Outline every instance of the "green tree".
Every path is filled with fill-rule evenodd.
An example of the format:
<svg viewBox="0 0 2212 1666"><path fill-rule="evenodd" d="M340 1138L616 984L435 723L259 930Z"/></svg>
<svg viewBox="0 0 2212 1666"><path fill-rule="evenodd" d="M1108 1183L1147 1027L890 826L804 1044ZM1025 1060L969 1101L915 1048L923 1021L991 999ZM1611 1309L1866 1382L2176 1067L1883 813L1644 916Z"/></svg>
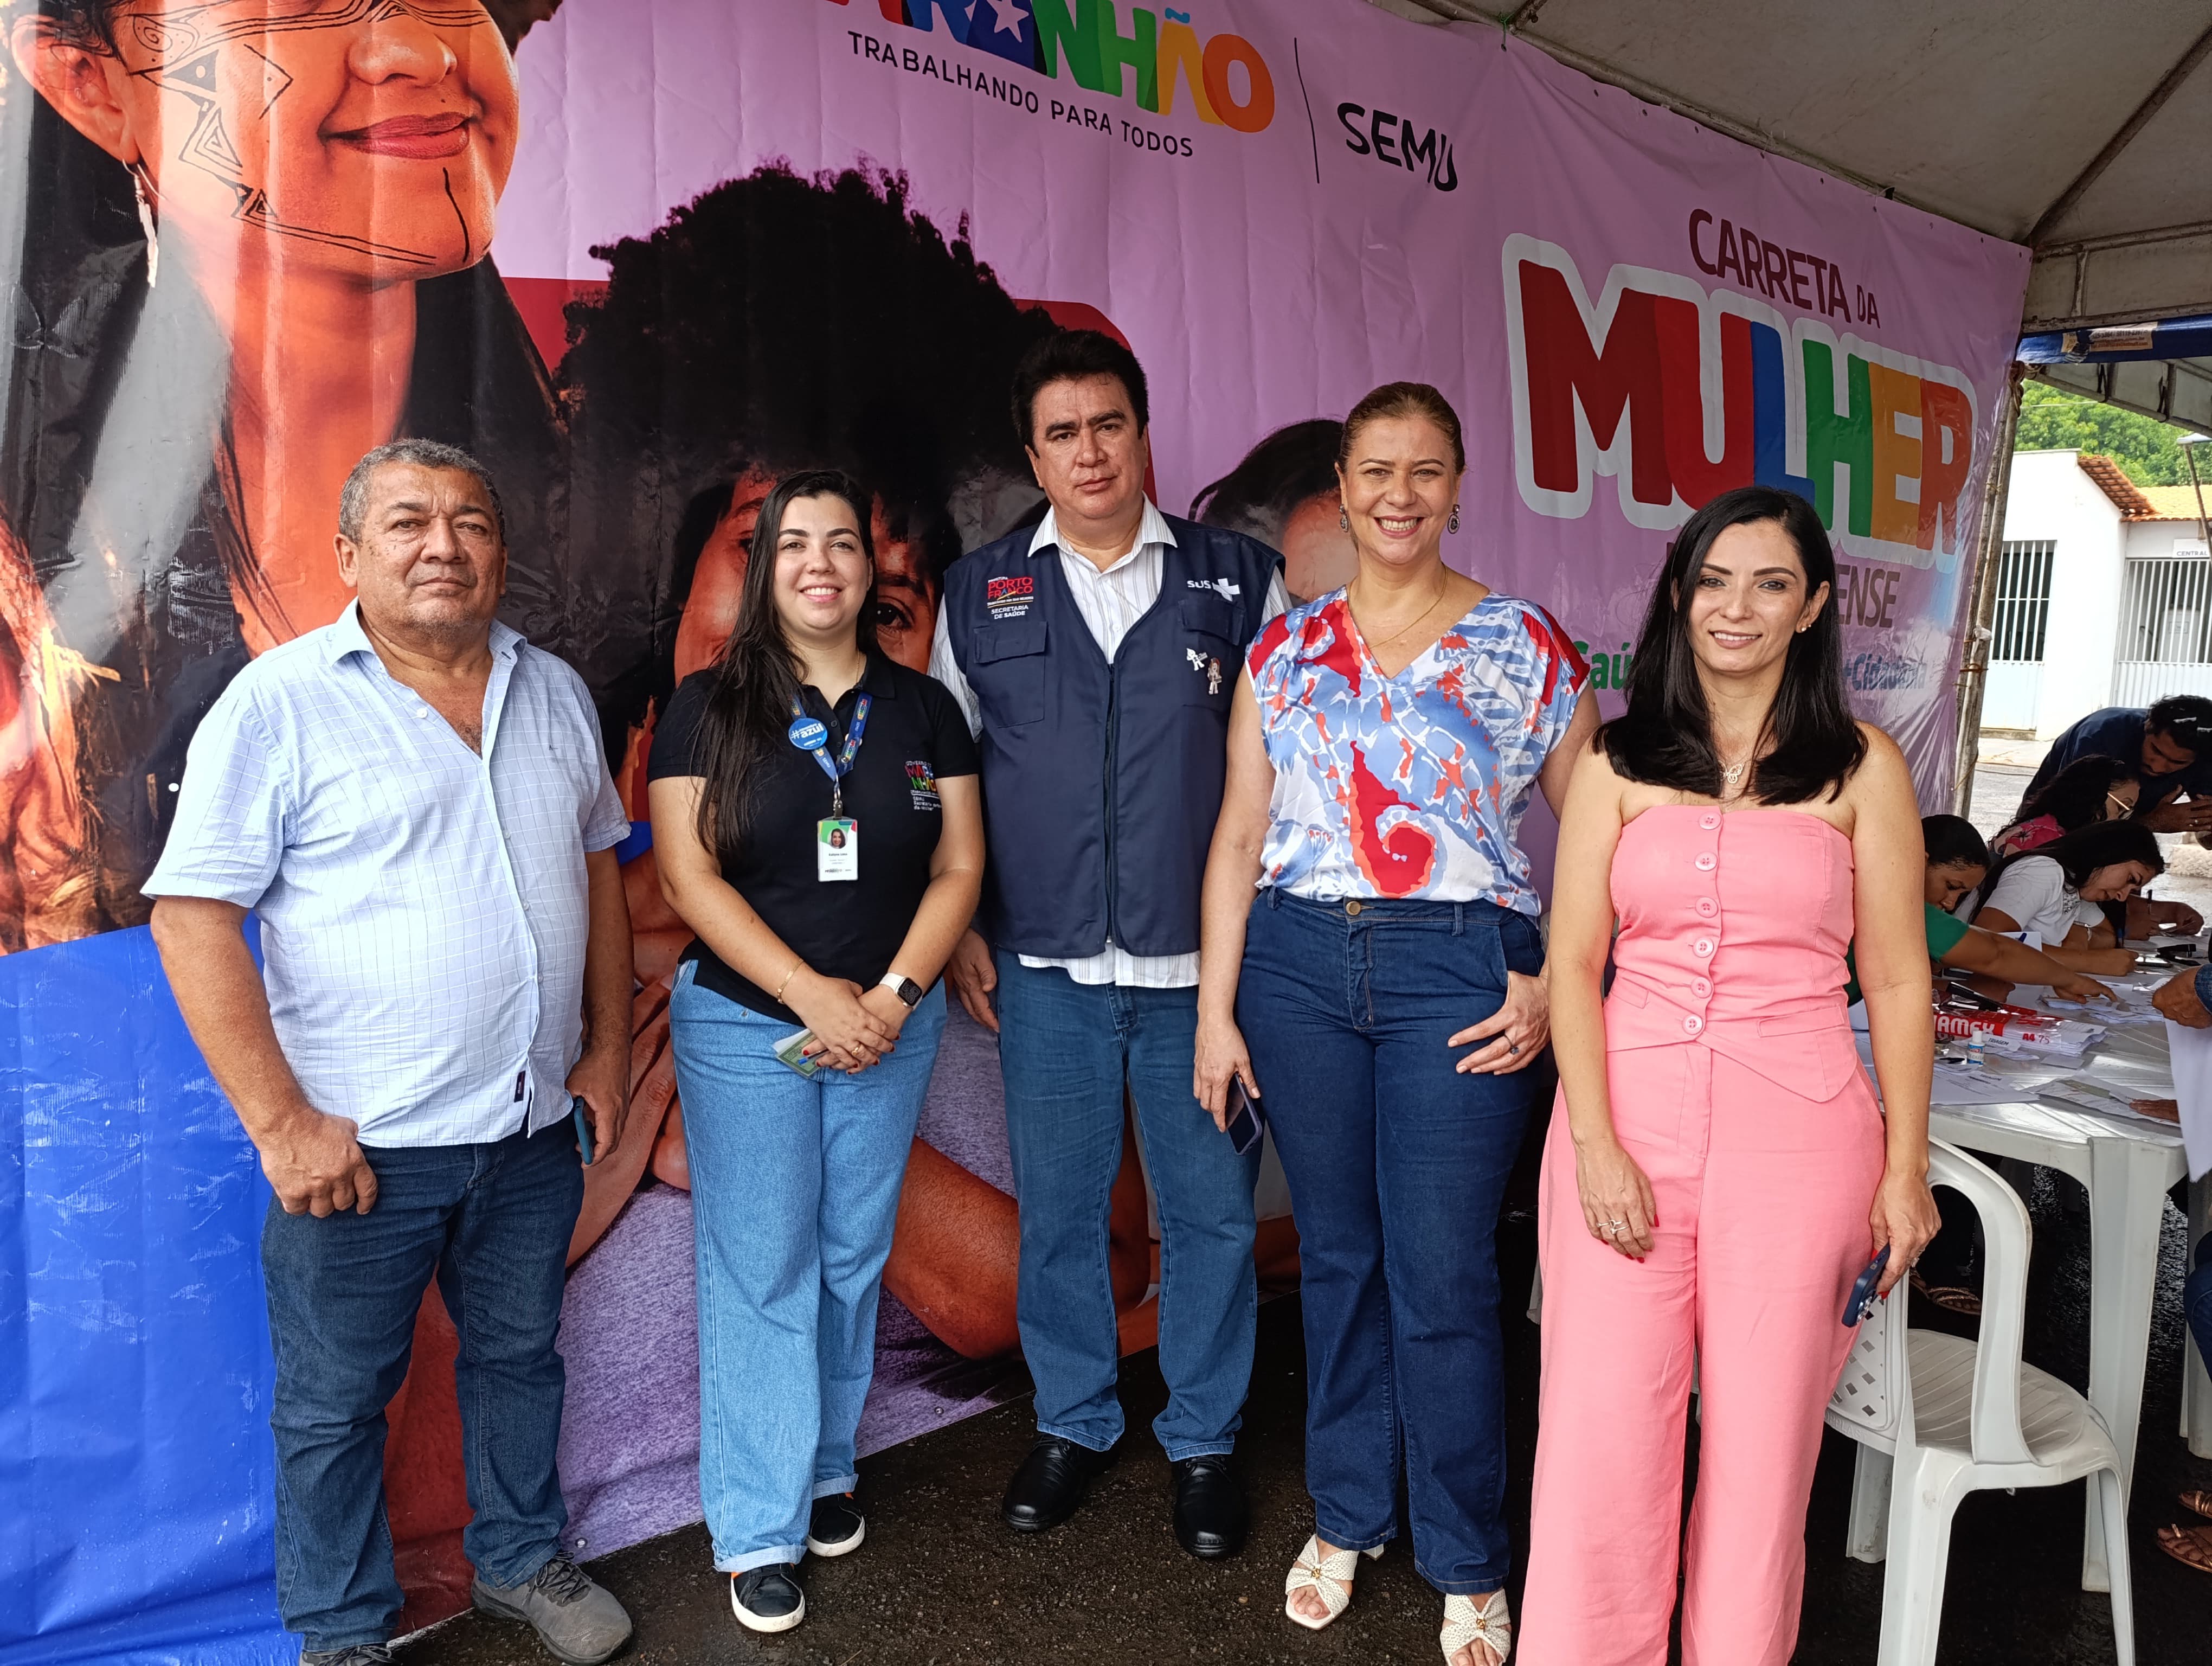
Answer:
<svg viewBox="0 0 2212 1666"><path fill-rule="evenodd" d="M2136 486L2186 484L2191 477L2177 441L2185 430L2154 419L2032 380L2023 386L2021 416L2015 440L2015 450L2076 449L2108 456ZM2199 454L2200 471L2212 465L2212 459Z"/></svg>

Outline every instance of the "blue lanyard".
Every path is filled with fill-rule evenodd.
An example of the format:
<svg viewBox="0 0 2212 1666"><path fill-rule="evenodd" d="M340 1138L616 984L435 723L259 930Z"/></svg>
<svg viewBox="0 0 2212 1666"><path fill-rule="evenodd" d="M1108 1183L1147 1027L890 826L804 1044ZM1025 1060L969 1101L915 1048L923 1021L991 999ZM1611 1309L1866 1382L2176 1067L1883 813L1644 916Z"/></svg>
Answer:
<svg viewBox="0 0 2212 1666"><path fill-rule="evenodd" d="M793 697L794 721L787 733L793 745L810 753L831 781L833 791L832 818L842 818L842 777L851 771L863 741L872 697L864 692L858 698L843 745L834 761L827 750L827 727L805 714L799 699Z"/></svg>

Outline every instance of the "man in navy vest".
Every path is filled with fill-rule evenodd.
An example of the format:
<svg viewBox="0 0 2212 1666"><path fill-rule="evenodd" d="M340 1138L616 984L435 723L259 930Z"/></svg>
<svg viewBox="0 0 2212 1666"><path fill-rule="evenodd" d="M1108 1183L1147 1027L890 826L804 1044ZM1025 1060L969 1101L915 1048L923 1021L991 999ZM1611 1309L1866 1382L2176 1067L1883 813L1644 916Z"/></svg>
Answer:
<svg viewBox="0 0 2212 1666"><path fill-rule="evenodd" d="M980 739L990 860L978 919L947 972L969 1013L999 1033L1011 1152L1020 1211L1019 1331L1036 1388L1037 1440L1010 1483L1002 1514L1010 1528L1037 1532L1065 1521L1115 1454L1124 1423L1115 1389L1119 1341L1109 1268L1109 1196L1122 1152L1124 1093L1132 1100L1160 1222L1159 1356L1170 1400L1153 1426L1174 1469L1174 1527L1185 1550L1203 1557L1235 1554L1246 1538L1246 1500L1229 1462L1250 1377L1256 1304L1253 1196L1259 1150L1239 1155L1192 1096L1201 876L1223 791L1229 709L1244 648L1284 605L1278 555L1246 537L1162 515L1146 497L1147 401L1143 370L1127 346L1093 331L1063 331L1038 344L1017 370L1012 415L1050 508L1041 523L967 555L946 573L931 670L959 699Z"/></svg>

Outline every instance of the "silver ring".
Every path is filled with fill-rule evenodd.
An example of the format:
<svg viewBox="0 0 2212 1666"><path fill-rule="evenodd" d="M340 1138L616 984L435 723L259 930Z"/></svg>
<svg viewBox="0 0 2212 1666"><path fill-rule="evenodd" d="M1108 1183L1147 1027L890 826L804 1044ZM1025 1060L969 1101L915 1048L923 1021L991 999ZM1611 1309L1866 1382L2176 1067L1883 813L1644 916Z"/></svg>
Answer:
<svg viewBox="0 0 2212 1666"><path fill-rule="evenodd" d="M1609 1219L1601 1223L1609 1231L1617 1232L1626 1229L1626 1224L1624 1220Z"/></svg>
<svg viewBox="0 0 2212 1666"><path fill-rule="evenodd" d="M1517 1055L1520 1049L1517 1044L1509 1040L1508 1044L1509 1055Z"/></svg>

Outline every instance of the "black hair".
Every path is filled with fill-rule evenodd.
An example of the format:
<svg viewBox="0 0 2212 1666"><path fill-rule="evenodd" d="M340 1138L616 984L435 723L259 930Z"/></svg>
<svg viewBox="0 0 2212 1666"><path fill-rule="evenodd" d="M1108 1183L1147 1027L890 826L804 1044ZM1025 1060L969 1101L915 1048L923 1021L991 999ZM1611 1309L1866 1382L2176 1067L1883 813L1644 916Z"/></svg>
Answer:
<svg viewBox="0 0 2212 1666"><path fill-rule="evenodd" d="M2082 757L2066 766L2041 789L2022 803L2009 825L2014 827L2048 814L2057 823L2063 833L2107 818L2107 797L2121 783L2139 779L2137 766L2133 761L2103 757Z"/></svg>
<svg viewBox="0 0 2212 1666"><path fill-rule="evenodd" d="M1627 710L1598 731L1599 745L1626 778L1708 797L1722 795L1722 763L1711 735L1710 713L1688 635L1688 617L1705 561L1717 536L1732 526L1771 521L1778 525L1796 547L1809 598L1826 587L1830 595L1806 629L1792 636L1761 741L1772 745L1751 769L1745 795L1768 805L1793 804L1838 793L1863 759L1868 745L1850 713L1843 684L1840 627L1833 601L1836 567L1827 535L1813 505L1794 493L1753 485L1722 493L1693 514L1678 532L1653 588L1627 681Z"/></svg>
<svg viewBox="0 0 2212 1666"><path fill-rule="evenodd" d="M2169 735L2195 753L2212 749L2212 698L2179 693L2161 697L2148 708L2145 724L2146 733Z"/></svg>
<svg viewBox="0 0 2212 1666"><path fill-rule="evenodd" d="M1085 329L1061 329L1036 344L1021 359L1012 380L1012 416L1015 431L1024 447L1034 450L1034 405L1036 396L1048 384L1109 375L1120 380L1130 401L1138 429L1142 432L1149 427L1148 395L1145 374L1137 356L1127 345L1103 332Z"/></svg>
<svg viewBox="0 0 2212 1666"><path fill-rule="evenodd" d="M890 528L920 529L933 575L959 554L969 506L975 543L999 534L1006 508L988 495L960 496L981 480L1018 483L1026 504L1030 470L1006 431L1005 392L1024 351L1055 330L1045 313L1020 307L973 253L962 221L950 237L908 206L908 183L897 174L857 169L805 178L776 164L716 186L673 212L655 232L593 250L611 268L605 291L567 308L569 344L558 378L570 410L574 473L569 503L572 548L594 551L591 564L577 563L580 610L645 637L646 647L601 709L611 751L673 689L673 646L700 550L726 509L735 480L755 470L772 479L800 468L837 467L869 483Z"/></svg>
<svg viewBox="0 0 2212 1666"><path fill-rule="evenodd" d="M124 0L28 0L20 6L0 5L0 15L10 11L46 18L59 38L75 46L110 52L115 50L114 22Z"/></svg>
<svg viewBox="0 0 2212 1666"><path fill-rule="evenodd" d="M1955 815L1938 814L1923 817L1923 843L1927 864L1931 866L1973 866L1987 869L1991 864L1992 855L1981 833L1967 819Z"/></svg>
<svg viewBox="0 0 2212 1666"><path fill-rule="evenodd" d="M2119 820L2091 823L2034 849L2013 854L1995 865L1972 894L1968 919L1978 914L1996 890L2000 879L2018 862L2046 857L2059 863L2068 886L2078 891L2097 869L2129 862L2142 862L2155 876L2166 867L2154 833L2138 821Z"/></svg>
<svg viewBox="0 0 2212 1666"><path fill-rule="evenodd" d="M716 853L726 872L736 864L754 817L761 763L774 746L784 744L800 686L801 666L774 600L777 544L786 512L793 501L821 496L840 497L852 508L872 573L871 590L854 623L856 645L872 657L876 652L872 571L875 551L870 526L871 494L840 470L807 470L787 475L768 495L753 535L738 623L710 672L709 690L699 725L699 774L705 781L696 817L701 843Z"/></svg>
<svg viewBox="0 0 2212 1666"><path fill-rule="evenodd" d="M1286 523L1301 506L1316 496L1337 491L1335 465L1344 424L1332 419L1310 419L1277 429L1255 445L1230 473L1202 488L1190 503L1190 518L1203 524L1242 532L1279 550Z"/></svg>

